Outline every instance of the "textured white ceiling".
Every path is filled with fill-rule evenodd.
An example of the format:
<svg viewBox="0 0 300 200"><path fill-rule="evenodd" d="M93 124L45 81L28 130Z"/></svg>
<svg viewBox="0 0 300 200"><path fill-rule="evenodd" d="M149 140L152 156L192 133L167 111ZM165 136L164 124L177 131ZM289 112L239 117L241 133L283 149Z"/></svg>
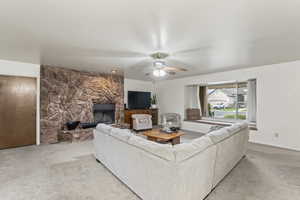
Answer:
<svg viewBox="0 0 300 200"><path fill-rule="evenodd" d="M167 61L169 65L184 67L190 71L181 73L171 78L241 68L296 60L300 59L300 28L299 24L300 14L300 1L294 0L277 1L271 0L229 0L225 1L215 0L151 0L55 0L28 0L24 1L16 0L2 0L0 8L0 59L4 59L43 64L54 65L89 71L109 72L113 68L123 69L127 78L146 80L145 73L151 70L151 60L148 55L157 51L163 51L172 54Z"/></svg>

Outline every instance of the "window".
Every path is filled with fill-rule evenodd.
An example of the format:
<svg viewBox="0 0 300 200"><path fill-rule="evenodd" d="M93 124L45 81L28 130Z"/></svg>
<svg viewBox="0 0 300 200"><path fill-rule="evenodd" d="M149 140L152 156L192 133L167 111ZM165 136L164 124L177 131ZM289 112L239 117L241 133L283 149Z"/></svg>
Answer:
<svg viewBox="0 0 300 200"><path fill-rule="evenodd" d="M206 100L201 99L201 94L200 97L200 102L202 103L201 107L206 107L207 106L208 110L205 116L211 119L214 119L222 121L227 121L246 120L248 111L247 109L248 91L247 82L241 82L237 83L224 84L216 85L202 86L202 88L205 87L207 91ZM203 102L207 102L207 105L204 105L203 106Z"/></svg>
<svg viewBox="0 0 300 200"><path fill-rule="evenodd" d="M252 123L256 123L256 79L252 79L244 82L240 82L221 84L209 84L205 86L198 85L194 85L186 86L186 95L185 99L186 117L187 120L194 118L188 111L192 109L196 109L200 110L201 116L205 119L229 122L240 120L247 120Z"/></svg>

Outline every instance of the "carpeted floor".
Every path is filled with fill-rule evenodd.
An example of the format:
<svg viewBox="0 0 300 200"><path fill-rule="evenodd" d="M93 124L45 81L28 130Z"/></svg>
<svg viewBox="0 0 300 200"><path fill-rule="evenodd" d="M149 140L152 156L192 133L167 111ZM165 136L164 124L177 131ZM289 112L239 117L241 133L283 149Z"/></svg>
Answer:
<svg viewBox="0 0 300 200"><path fill-rule="evenodd" d="M93 147L91 141L75 144L63 143L51 145L35 146L4 150L0 150L0 199L3 200L132 200L139 199L124 185L100 164L96 162L93 156ZM300 199L300 152L289 151L251 144L247 156L237 166L217 187L207 198L207 200L293 200Z"/></svg>

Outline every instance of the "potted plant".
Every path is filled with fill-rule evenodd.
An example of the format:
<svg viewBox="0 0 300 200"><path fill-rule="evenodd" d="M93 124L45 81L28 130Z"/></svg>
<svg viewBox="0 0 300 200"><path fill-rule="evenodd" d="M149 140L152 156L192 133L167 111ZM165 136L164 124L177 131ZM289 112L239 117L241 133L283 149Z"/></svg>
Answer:
<svg viewBox="0 0 300 200"><path fill-rule="evenodd" d="M157 98L155 93L151 98L151 108L156 109L157 107Z"/></svg>

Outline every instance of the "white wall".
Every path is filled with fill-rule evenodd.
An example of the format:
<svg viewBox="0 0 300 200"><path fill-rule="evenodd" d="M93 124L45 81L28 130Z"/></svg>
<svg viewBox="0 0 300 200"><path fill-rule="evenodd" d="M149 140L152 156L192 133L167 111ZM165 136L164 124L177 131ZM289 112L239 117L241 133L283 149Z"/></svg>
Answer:
<svg viewBox="0 0 300 200"><path fill-rule="evenodd" d="M25 63L0 60L0 74L3 75L18 76L31 77L35 77L37 80L37 94L36 123L36 144L39 145L40 143L40 120L39 122L40 116L40 69L40 65Z"/></svg>
<svg viewBox="0 0 300 200"><path fill-rule="evenodd" d="M185 85L227 81L233 80L244 81L253 78L257 78L257 125L258 131L252 131L250 135L250 141L265 144L286 148L297 150L300 150L300 65L300 61L292 62L259 67L245 69L219 73L209 74L179 79L157 82L159 104L161 113L168 112L176 112L181 113L184 117L184 87ZM280 137L275 137L276 133L278 133Z"/></svg>
<svg viewBox="0 0 300 200"><path fill-rule="evenodd" d="M154 90L154 86L152 82L148 81L144 81L129 79L125 79L124 82L124 103L128 104L127 103L127 92L130 91L139 91L152 92L153 94Z"/></svg>

